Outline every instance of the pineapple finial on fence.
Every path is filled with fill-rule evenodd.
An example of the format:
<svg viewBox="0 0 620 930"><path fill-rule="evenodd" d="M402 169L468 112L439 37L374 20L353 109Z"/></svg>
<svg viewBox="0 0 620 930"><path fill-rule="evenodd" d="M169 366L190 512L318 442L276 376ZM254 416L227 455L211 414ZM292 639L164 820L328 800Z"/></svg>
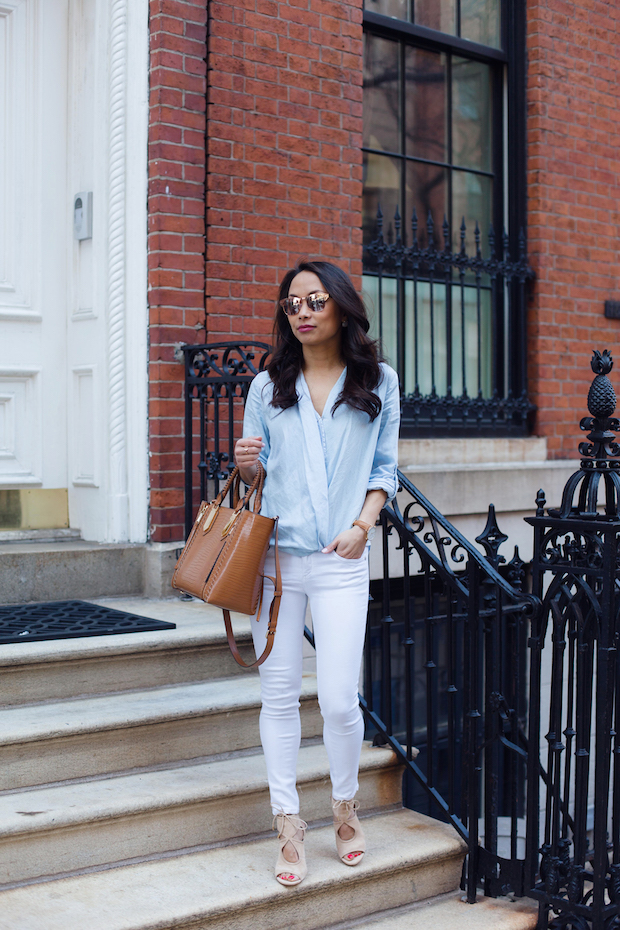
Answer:
<svg viewBox="0 0 620 930"><path fill-rule="evenodd" d="M620 421L613 415L616 405L616 394L608 376L613 366L613 359L608 349L602 351L594 350L590 365L595 376L588 392L587 404L590 415L581 419L580 430L588 431L587 440L579 443L579 451L582 457L579 471L573 474L564 487L561 507L557 510L548 509L551 517L593 519L620 519L620 460L620 447L615 434L620 428ZM599 490L604 490L605 501L599 501Z"/></svg>
<svg viewBox="0 0 620 930"><path fill-rule="evenodd" d="M590 431L587 436L588 442L579 443L579 452L587 459L595 459L598 467L604 467L602 463L607 461L610 456L620 456L620 449L613 431L617 431L620 427L618 419L612 416L616 406L616 394L608 376L613 366L613 360L610 351L606 349L602 352L595 350L590 364L595 376L590 387L587 400L588 409L591 416L583 418L580 423L580 429ZM594 462L582 462L582 467L594 467ZM608 466L620 466L620 463L608 462Z"/></svg>

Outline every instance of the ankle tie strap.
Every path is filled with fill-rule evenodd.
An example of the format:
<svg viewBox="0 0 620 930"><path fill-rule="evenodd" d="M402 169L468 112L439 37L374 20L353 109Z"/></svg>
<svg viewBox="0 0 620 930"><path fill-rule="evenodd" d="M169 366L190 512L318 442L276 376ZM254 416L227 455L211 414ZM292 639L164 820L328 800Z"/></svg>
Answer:
<svg viewBox="0 0 620 930"><path fill-rule="evenodd" d="M346 800L337 800L332 798L332 808L335 821L341 822L345 822L355 817L361 803L356 799Z"/></svg>
<svg viewBox="0 0 620 930"><path fill-rule="evenodd" d="M297 831L301 830L304 834L308 824L300 818L298 814L293 814L277 813L273 818L272 825L272 829L277 830L279 839L294 839Z"/></svg>

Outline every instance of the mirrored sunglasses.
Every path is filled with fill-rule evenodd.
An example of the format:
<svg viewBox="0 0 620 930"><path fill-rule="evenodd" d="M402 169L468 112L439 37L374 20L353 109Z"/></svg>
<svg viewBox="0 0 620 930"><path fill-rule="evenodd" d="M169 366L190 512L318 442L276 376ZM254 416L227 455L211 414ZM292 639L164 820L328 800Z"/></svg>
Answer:
<svg viewBox="0 0 620 930"><path fill-rule="evenodd" d="M306 298L295 297L297 296L284 298L279 301L279 305L286 315L291 316L298 314L305 299L305 301L308 309L314 312L320 312L324 310L327 302L330 298L329 294L321 292L309 294Z"/></svg>

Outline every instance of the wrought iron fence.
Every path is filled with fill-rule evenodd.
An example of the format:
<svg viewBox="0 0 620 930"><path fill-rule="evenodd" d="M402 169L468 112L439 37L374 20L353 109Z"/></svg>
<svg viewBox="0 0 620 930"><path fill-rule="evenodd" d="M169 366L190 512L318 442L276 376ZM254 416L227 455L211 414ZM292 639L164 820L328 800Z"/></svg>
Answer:
<svg viewBox="0 0 620 930"><path fill-rule="evenodd" d="M220 342L207 345L186 345L182 347L185 369L185 536L189 535L200 500L213 499L219 491L220 482L226 479L232 470L234 441L241 436L244 405L250 383L258 372L264 368L272 346L259 342Z"/></svg>
<svg viewBox="0 0 620 930"><path fill-rule="evenodd" d="M536 611L538 600L522 590L524 567L517 552L501 574L499 547L507 538L499 529L491 506L486 527L477 539L487 553L485 557L399 472L400 490L396 500L382 510L382 578L375 585L377 607L371 604L364 669L364 693L359 700L378 741L389 744L407 767L405 802L419 810L425 799L427 813L447 819L468 844L465 884L469 901L474 902L478 886L487 894L524 893L524 850L520 849L523 833L525 796L526 686L524 655L529 619Z"/></svg>
<svg viewBox="0 0 620 930"><path fill-rule="evenodd" d="M544 604L532 627L529 702L529 744L533 748L528 763L527 860L529 893L539 900L539 929L616 930L620 925L620 596L620 461L609 458L620 455L613 431L620 429L620 421L613 416L617 399L607 376L613 364L609 352L595 352L591 367L596 374L587 399L591 416L581 420L580 428L588 431L588 441L580 443L581 467L567 482L560 508L545 510L544 491L539 491L536 516L527 520L534 528L533 588ZM539 779L538 747L547 760L545 778ZM551 654L550 683L545 683L545 655Z"/></svg>
<svg viewBox="0 0 620 930"><path fill-rule="evenodd" d="M507 539L498 528L492 506L483 532L476 539L484 556L399 472L400 494L381 513L382 576L372 583L361 702L370 735L392 747L406 767L404 803L448 820L468 844L465 885L470 902L480 887L489 896L509 892L532 895L540 901L538 930L620 930L620 919L620 461L614 393L607 376L612 364L609 353L596 353L592 364L596 375L587 401L591 415L580 422L589 439L580 445L583 463L567 484L560 509L545 511L544 491L538 492L536 515L526 520L534 527L533 588L524 590L526 571L517 551L507 564L498 550ZM219 343L209 346L186 346L186 512L189 525L199 499L214 496L231 466L235 435L240 435L243 405L250 381L266 362L268 345Z"/></svg>
<svg viewBox="0 0 620 930"><path fill-rule="evenodd" d="M386 236L383 226L381 209L377 216L377 236L364 251L364 292L373 313L374 328L393 367L397 368L403 393L402 436L463 435L526 435L529 417L534 408L527 395L526 358L526 319L527 283L534 275L527 262L524 233L519 236L519 254L512 258L507 234L497 237L491 227L485 243L477 224L473 234L473 254L467 252L468 231L463 220L453 247L452 232L445 218L442 227L443 248L436 240L435 226L430 213L426 224L419 224L414 210L409 238L397 212Z"/></svg>

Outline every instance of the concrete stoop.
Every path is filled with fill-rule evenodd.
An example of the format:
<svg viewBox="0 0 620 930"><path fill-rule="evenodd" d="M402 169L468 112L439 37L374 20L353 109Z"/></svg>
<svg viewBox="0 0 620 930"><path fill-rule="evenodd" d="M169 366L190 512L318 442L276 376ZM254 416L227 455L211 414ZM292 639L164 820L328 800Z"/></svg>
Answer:
<svg viewBox="0 0 620 930"><path fill-rule="evenodd" d="M227 841L270 830L271 820L263 755L252 754L152 770L140 769L132 773L0 794L0 885L46 876L54 862L54 872L68 872L119 861ZM364 747L360 776L360 802L366 810L394 807L399 801L402 781L391 751ZM327 756L321 744L302 745L298 767L302 812L315 819L327 819L330 814Z"/></svg>
<svg viewBox="0 0 620 930"><path fill-rule="evenodd" d="M460 878L463 848L451 829L424 816L403 810L364 819L370 851L359 866L349 869L336 859L332 825L307 831L307 854L311 865L306 880L297 888L284 889L274 879L275 845L272 838L154 861L7 891L0 896L1 914L8 930L63 930L84 925L86 904L89 930L165 930L171 928L203 930L317 930L329 922L357 917L382 910L387 902L399 906L453 890Z"/></svg>
<svg viewBox="0 0 620 930"><path fill-rule="evenodd" d="M3 542L0 546L0 582L1 602L5 605L31 602L73 599L87 599L108 594L126 595L143 593L145 581L145 545L90 543L77 538L60 542Z"/></svg>
<svg viewBox="0 0 620 930"><path fill-rule="evenodd" d="M171 590L171 579L181 542L165 543L100 543L83 540L69 530L66 536L50 540L34 533L2 533L0 540L0 601L3 605L71 599L91 599L100 597L140 595L155 598L169 598Z"/></svg>
<svg viewBox="0 0 620 930"><path fill-rule="evenodd" d="M323 930L354 930L359 927L363 930L429 930L431 926L435 930L535 930L537 922L537 903L527 898L515 900L508 898L495 899L480 897L474 905L468 905L459 891L390 910L378 915L331 925Z"/></svg>
<svg viewBox="0 0 620 930"><path fill-rule="evenodd" d="M417 930L423 923L388 923L403 917L418 921L414 905L432 899L452 923L432 918L437 930L465 930L470 926L459 914L460 901L444 898L458 888L465 847L449 826L401 808L401 770L391 750L363 747L359 796L364 814L369 849L361 865L350 869L337 860L331 823L329 775L313 673L305 672L302 699L302 743L298 768L302 815L311 822L307 837L309 875L299 888L283 889L272 876L276 853L263 757L258 746L259 681L256 673L241 673L226 650L220 613L196 602L131 598L105 601L113 606L177 623L177 630L0 646L0 676L4 693L0 719L0 930L226 930L315 930L357 924L384 930ZM249 655L250 627L247 619L238 622L239 642ZM524 930L535 923L497 923L492 930ZM521 917L526 911L516 906L500 913Z"/></svg>
<svg viewBox="0 0 620 930"><path fill-rule="evenodd" d="M248 673L239 667L230 654L220 611L196 600L184 601L174 597L159 600L130 596L95 599L97 604L176 624L176 629L4 645L0 645L0 671L2 675L1 706L54 702L72 698L130 691L224 678L248 678ZM250 617L236 616L234 625L241 654L247 662L251 655L250 636Z"/></svg>

